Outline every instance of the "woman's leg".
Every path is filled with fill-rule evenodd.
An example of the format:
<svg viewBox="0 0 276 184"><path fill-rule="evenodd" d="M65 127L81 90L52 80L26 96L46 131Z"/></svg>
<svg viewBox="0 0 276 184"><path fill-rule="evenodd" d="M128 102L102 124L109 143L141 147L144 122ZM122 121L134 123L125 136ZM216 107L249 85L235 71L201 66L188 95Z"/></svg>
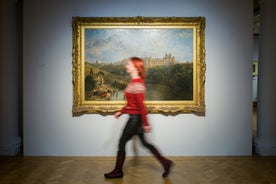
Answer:
<svg viewBox="0 0 276 184"><path fill-rule="evenodd" d="M119 151L124 153L125 151L125 146L126 144L133 136L138 134L140 127L140 116L136 115L130 115L130 117L124 129L120 139L119 142L119 146L118 144Z"/></svg>
<svg viewBox="0 0 276 184"><path fill-rule="evenodd" d="M139 124L136 122L139 122L139 118L138 120L135 116L130 116L130 117L124 129L119 142L118 150L115 168L110 173L106 173L104 176L107 178L122 178L123 176L123 170L122 170L125 159L125 147L126 143L130 140L133 135L137 134L137 131L139 127Z"/></svg>
<svg viewBox="0 0 276 184"><path fill-rule="evenodd" d="M151 151L154 156L158 159L163 166L164 170L163 177L165 177L169 175L171 166L173 165L173 162L172 161L167 159L161 155L159 151L151 144L147 142L144 136L144 134L142 130L138 135L143 145Z"/></svg>
<svg viewBox="0 0 276 184"><path fill-rule="evenodd" d="M105 178L122 178L123 176L122 168L125 160L125 153L123 153L119 151L118 150L117 155L115 167L111 172L104 174Z"/></svg>

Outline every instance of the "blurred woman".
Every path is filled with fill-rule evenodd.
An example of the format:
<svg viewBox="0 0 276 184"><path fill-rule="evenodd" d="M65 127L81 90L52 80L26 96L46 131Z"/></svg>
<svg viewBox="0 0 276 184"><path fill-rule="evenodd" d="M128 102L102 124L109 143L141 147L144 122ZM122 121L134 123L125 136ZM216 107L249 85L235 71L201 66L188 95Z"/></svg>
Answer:
<svg viewBox="0 0 276 184"><path fill-rule="evenodd" d="M144 81L146 76L144 64L143 60L137 57L133 57L128 60L126 67L126 71L131 76L131 80L125 90L125 95L127 103L122 109L114 114L115 118L119 118L123 114L129 114L129 118L124 129L120 139L119 144L115 168L111 172L104 175L107 178L123 178L123 170L122 170L125 159L126 152L125 149L126 144L134 135L138 135L143 145L151 151L154 156L158 159L164 168L163 177L167 177L169 175L171 167L174 163L172 161L167 159L161 155L157 149L145 139L144 132L151 132L151 127L147 118L147 111L144 103L145 85Z"/></svg>

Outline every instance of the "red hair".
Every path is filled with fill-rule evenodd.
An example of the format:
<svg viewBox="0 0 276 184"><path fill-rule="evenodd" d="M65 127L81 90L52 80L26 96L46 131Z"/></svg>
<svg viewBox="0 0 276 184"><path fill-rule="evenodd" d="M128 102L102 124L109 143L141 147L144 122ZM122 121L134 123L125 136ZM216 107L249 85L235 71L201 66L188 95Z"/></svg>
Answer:
<svg viewBox="0 0 276 184"><path fill-rule="evenodd" d="M136 67L138 71L138 75L144 80L146 76L145 68L144 66L144 62L141 58L137 57L131 57L130 59L135 67L135 69Z"/></svg>

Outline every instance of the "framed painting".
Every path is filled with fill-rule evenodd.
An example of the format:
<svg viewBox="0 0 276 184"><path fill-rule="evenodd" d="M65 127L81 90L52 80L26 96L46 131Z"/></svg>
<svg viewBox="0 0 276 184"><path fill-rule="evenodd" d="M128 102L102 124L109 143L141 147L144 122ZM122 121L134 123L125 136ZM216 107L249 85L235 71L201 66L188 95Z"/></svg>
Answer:
<svg viewBox="0 0 276 184"><path fill-rule="evenodd" d="M145 103L149 113L173 114L186 113L205 113L205 98L204 94L205 86L205 72L206 68L205 61L205 17L72 17L73 39L73 67L72 71L73 79L73 106L72 110L73 116L77 116L90 113L107 114L113 113L119 110L125 105L124 90L130 79L125 70L125 65L129 58L135 56L143 59L146 67L147 76L145 81L146 87Z"/></svg>

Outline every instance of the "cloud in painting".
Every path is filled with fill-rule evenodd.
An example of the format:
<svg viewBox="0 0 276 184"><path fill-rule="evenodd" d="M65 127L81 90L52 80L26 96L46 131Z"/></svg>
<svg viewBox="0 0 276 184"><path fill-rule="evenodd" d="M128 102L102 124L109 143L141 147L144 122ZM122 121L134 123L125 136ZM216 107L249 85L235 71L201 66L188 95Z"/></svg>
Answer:
<svg viewBox="0 0 276 184"><path fill-rule="evenodd" d="M120 61L126 58L133 56L144 57L163 58L167 52L175 56L176 60L181 62L188 61L192 61L193 51L193 29L156 29L146 28L142 29L134 28L127 29L85 29L85 56L86 61L94 61L109 62Z"/></svg>

